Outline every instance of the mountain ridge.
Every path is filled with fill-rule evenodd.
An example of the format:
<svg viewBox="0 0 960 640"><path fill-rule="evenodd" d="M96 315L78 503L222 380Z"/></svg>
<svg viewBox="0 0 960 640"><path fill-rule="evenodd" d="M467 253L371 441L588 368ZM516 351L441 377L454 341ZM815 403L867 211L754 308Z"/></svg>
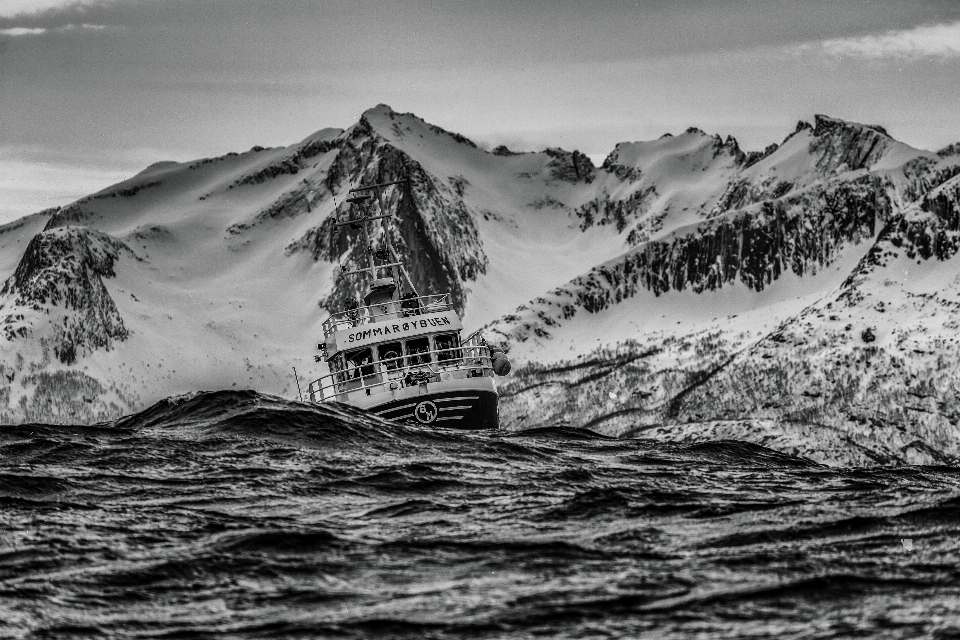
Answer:
<svg viewBox="0 0 960 640"><path fill-rule="evenodd" d="M837 292L858 290L851 277L882 278L869 264L891 250L949 272L954 250L960 157L953 144L935 153L908 147L882 128L818 115L763 151L743 151L736 140L695 129L649 141L618 143L598 168L582 152L554 147L534 153L482 148L463 136L378 104L347 129L322 129L287 147L262 148L184 163L157 162L135 176L63 207L34 214L0 229L0 264L10 268L0 299L4 375L0 380L0 421L103 419L136 410L162 397L200 389L252 386L266 392L296 395L290 366L311 362L322 318L358 290L335 273L364 258L353 239L331 240L332 216L346 214L345 193L356 184L410 178L410 191L389 190L387 200L404 206L394 226L394 242L423 293L450 292L469 329L484 327L523 367L504 395L504 421L514 425L564 420L620 433L628 431L626 420L658 420L663 438L711 414L729 424L784 418L756 406L750 416L709 409L709 403L730 393L723 371L749 366L746 359L782 327L809 317L821 299L846 304ZM523 412L533 401L523 389L566 389L554 406ZM855 423L836 410L828 416L841 431ZM590 369L573 387L559 383L572 372ZM28 293L43 282L60 297ZM604 360L614 364L579 368L579 359ZM908 313L900 290L890 307ZM550 363L559 363L557 383L549 382ZM601 418L606 405L623 419ZM616 368L646 370L639 378Z"/></svg>

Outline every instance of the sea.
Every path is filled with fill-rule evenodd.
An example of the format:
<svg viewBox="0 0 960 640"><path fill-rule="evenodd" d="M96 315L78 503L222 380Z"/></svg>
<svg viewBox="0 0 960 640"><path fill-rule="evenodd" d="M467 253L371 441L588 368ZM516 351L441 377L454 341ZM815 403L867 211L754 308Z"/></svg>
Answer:
<svg viewBox="0 0 960 640"><path fill-rule="evenodd" d="M741 441L666 443L641 439L616 439L568 426L504 432L467 432L388 422L351 407L311 405L245 391L200 393L163 401L141 413L93 426L32 424L0 427L0 638L270 639L275 638L706 638L960 638L960 469L952 467L834 468Z"/></svg>

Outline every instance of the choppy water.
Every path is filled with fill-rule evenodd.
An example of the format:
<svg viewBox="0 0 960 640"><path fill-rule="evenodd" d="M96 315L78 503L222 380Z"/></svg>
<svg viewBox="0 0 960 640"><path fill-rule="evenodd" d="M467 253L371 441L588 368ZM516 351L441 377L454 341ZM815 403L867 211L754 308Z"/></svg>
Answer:
<svg viewBox="0 0 960 640"><path fill-rule="evenodd" d="M162 403L139 415L95 426L0 426L0 637L287 638L483 638L526 637L873 638L960 637L960 470L953 468L831 469L753 445L729 441L682 445L606 438L566 427L508 434L444 431L387 423L351 409L316 408L244 392L222 392Z"/></svg>

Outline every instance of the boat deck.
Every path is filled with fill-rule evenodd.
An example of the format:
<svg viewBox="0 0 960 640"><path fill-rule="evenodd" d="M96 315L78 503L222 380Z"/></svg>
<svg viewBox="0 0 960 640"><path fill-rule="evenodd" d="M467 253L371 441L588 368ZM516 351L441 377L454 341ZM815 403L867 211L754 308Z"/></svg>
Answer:
<svg viewBox="0 0 960 640"><path fill-rule="evenodd" d="M371 396L387 393L394 394L401 389L446 381L494 377L491 354L488 346L476 336L472 336L457 346L449 348L420 350L415 353L397 353L395 357L381 359L376 349L369 349L371 360L346 370L332 372L311 382L307 388L311 402L335 401L361 405L367 404L364 399Z"/></svg>

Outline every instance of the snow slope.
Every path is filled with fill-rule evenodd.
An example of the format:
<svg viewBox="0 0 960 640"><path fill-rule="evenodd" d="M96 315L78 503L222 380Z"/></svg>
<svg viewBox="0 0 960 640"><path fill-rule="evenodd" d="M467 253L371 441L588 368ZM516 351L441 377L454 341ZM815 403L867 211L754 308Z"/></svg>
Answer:
<svg viewBox="0 0 960 640"><path fill-rule="evenodd" d="M469 331L487 325L488 336L507 345L520 370L502 399L505 421L516 425L563 420L614 433L692 424L778 424L785 415L758 405L734 415L715 400L741 384L722 378L725 371L757 375L748 363L793 362L785 349L760 351L800 321L826 327L850 281L895 237L915 248L903 287L869 285L872 297L890 296L886 313L919 336L928 316L904 304L954 280L951 247L960 157L954 147L935 153L909 148L878 128L820 116L762 152L744 152L735 141L692 128L676 136L618 144L598 169L580 152L553 148L534 153L481 149L465 138L379 104L348 129L324 129L289 147L251 150L187 163L157 163L130 179L62 208L41 212L0 228L0 266L7 278L0 295L0 420L93 421L138 409L165 396L207 389L246 387L295 397L294 366L301 385L327 371L313 361L323 319L358 287L337 275L339 265L357 265L364 248L330 234L334 214L345 215L348 190L362 183L410 178L409 199L391 188L387 200L404 206L391 232L422 293L451 292ZM853 419L841 411L831 416L839 429ZM889 337L878 321L876 343ZM799 386L783 392L805 398ZM949 327L947 307L936 307Z"/></svg>
<svg viewBox="0 0 960 640"><path fill-rule="evenodd" d="M759 291L736 281L724 288L695 294L671 291L656 295L644 289L583 319L579 312L545 339L529 332L513 351L548 356L521 369L504 391L506 423L530 425L569 422L607 433L681 441L731 438L750 441L831 464L956 464L960 459L960 373L960 261L960 175L946 180L903 209L895 205L903 195L882 200L892 206L875 235L844 247L814 276L789 273ZM582 343L588 333L630 337L594 345ZM561 360L566 345L573 347L565 362Z"/></svg>
<svg viewBox="0 0 960 640"><path fill-rule="evenodd" d="M165 396L212 388L248 387L289 396L296 394L293 366L304 381L326 372L312 361L327 311L352 292L345 280L334 278L335 265L358 259L346 242L330 245L329 225L336 210L343 216L348 189L362 183L411 176L414 210L398 223L400 247L424 293L450 291L465 313L468 328L474 328L551 286L561 284L587 265L622 251L623 241L611 228L583 233L558 198L571 198L585 183L563 163L575 155L559 150L527 154L494 154L479 149L466 139L381 105L368 111L348 130L325 129L290 147L246 151L189 163L160 163L123 182L60 209L38 214L0 229L0 257L9 277L0 299L0 322L6 339L0 344L5 385L0 393L0 418L7 420L94 420L137 409ZM36 243L28 258L27 243Z"/></svg>

